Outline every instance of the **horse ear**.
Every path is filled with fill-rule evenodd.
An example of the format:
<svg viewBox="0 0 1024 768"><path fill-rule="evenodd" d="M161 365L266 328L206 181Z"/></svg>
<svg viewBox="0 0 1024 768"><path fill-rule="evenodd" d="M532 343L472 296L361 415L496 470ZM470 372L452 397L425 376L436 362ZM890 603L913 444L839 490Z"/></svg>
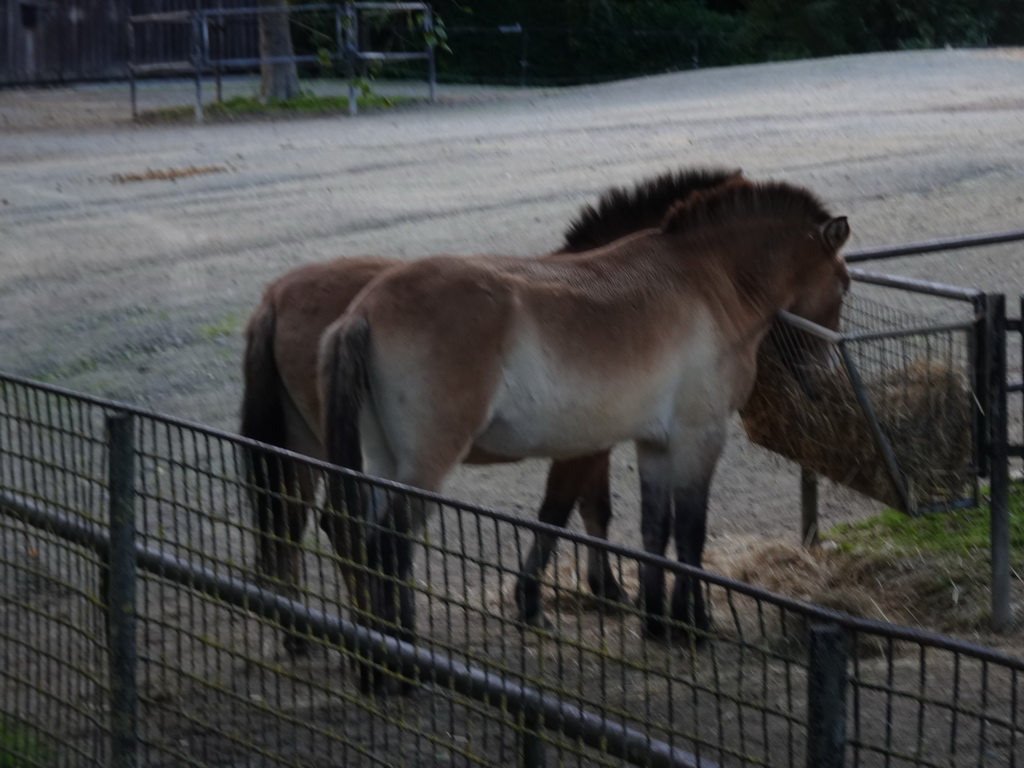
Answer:
<svg viewBox="0 0 1024 768"><path fill-rule="evenodd" d="M832 251L838 251L845 243L850 235L850 229L846 216L842 216L832 218L821 227L821 231L824 242Z"/></svg>

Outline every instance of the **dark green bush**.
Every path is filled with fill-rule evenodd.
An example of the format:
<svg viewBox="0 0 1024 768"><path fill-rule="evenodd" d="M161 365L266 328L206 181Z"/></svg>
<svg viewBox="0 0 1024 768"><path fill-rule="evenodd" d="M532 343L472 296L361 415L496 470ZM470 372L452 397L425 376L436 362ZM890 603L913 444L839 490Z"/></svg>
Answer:
<svg viewBox="0 0 1024 768"><path fill-rule="evenodd" d="M523 74L521 62L526 42L527 76L529 83L579 83L708 66L914 48L1024 44L1024 1L1015 0L786 0L435 0L433 7L446 23L451 53L439 54L438 67L442 78L453 80L518 83ZM528 36L498 32L499 27L519 23ZM420 74L421 67L416 72L390 69L400 74Z"/></svg>

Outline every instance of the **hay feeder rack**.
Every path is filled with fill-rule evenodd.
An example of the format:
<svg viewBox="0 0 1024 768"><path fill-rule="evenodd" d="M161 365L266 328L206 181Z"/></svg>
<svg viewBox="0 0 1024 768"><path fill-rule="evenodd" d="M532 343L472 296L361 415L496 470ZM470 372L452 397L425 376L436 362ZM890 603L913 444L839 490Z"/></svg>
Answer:
<svg viewBox="0 0 1024 768"><path fill-rule="evenodd" d="M1009 625L1009 459L1024 456L1024 441L1009 443L1007 395L1024 391L1024 382L1008 382L1007 333L1022 333L1022 320L1006 318L1006 295L855 268L850 268L854 281L838 333L783 312L759 354L757 385L741 415L750 440L801 464L802 540L812 544L818 533L817 476L824 476L914 516L977 505L981 478L990 484L992 571L992 624L997 631ZM849 263L1024 241L1024 230L850 253Z"/></svg>

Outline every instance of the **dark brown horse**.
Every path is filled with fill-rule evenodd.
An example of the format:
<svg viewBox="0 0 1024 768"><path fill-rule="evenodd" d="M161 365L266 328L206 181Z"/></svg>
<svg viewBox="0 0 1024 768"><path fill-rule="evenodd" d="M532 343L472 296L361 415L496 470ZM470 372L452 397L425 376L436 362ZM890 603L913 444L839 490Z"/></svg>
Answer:
<svg viewBox="0 0 1024 768"><path fill-rule="evenodd" d="M246 437L320 459L327 458L321 434L321 407L316 382L318 340L323 330L342 315L359 292L375 278L405 262L381 257L344 258L293 269L269 285L247 325L241 433ZM257 567L288 595L295 596L300 579L301 553L299 546L316 493L316 476L298 463L252 451L248 461L258 541ZM738 170L694 169L660 175L629 188L616 188L603 193L596 206L584 206L566 233L563 248L540 259L553 260L608 244L630 233L657 226L671 205L693 193L731 183L744 183ZM611 512L609 485L609 453L605 450L552 462L538 519L556 526L565 526L577 501L588 534L606 539ZM516 594L522 621L543 623L538 577L548 562L554 543L553 537L539 536L524 562ZM626 599L603 551L589 551L587 582L594 593L618 602ZM348 552L344 533L326 516L321 521L344 560ZM303 651L302 638L287 635L285 642L291 652ZM496 460L492 457L478 456L468 459L483 463Z"/></svg>
<svg viewBox="0 0 1024 768"><path fill-rule="evenodd" d="M642 534L646 551L662 555L673 531L680 562L700 567L704 544L708 493L731 415L745 402L755 382L757 350L782 309L835 330L850 277L840 251L850 233L845 217L832 217L808 190L782 183L726 184L689 196L671 209L659 228L643 231L592 251L546 259L438 256L411 263L380 276L321 337L320 359L328 459L334 463L435 492L456 465L479 453L511 460L529 457L568 457L602 453L627 439L636 443L640 469ZM423 525L427 507L412 497L395 497L383 508L349 497L349 516L362 515L372 535L365 540L366 578L354 591L360 615L408 640L414 636L414 599L409 586L413 533ZM698 580L680 575L671 598L671 622L700 636L710 627ZM647 633L665 636L664 569L643 567L641 579ZM340 509L344 488L332 481L331 502Z"/></svg>

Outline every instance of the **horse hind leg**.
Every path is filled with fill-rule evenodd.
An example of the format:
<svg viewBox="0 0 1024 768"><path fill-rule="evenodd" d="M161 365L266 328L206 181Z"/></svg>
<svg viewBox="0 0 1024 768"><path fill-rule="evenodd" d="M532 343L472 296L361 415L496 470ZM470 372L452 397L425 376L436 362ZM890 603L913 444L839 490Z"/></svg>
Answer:
<svg viewBox="0 0 1024 768"><path fill-rule="evenodd" d="M415 643L415 591L413 587L413 536L418 527L415 520L422 515L422 501L388 493L385 508L369 537L364 537L366 577L362 581L364 611L369 608L369 627L408 643ZM401 693L408 693L416 688L416 669L402 664L395 665L377 657L377 667L370 675L367 665L360 665L360 683L364 694L373 691L383 694L386 677L398 678ZM373 503L380 503L379 495Z"/></svg>
<svg viewBox="0 0 1024 768"><path fill-rule="evenodd" d="M369 486L359 481L340 482L335 477L333 506L340 509L347 504L346 524L339 526L336 519L331 529L344 531L350 560L353 564L350 582L357 621L371 629L409 643L415 641L415 594L412 577L414 534L424 525L425 507L422 501L401 492ZM400 692L407 693L416 688L414 668L389 663L371 648L369 652L370 662L356 660L360 689L365 694L385 694L387 678L399 678ZM364 424L364 445L371 446L374 458L368 473L384 477L394 477L398 475L392 455L375 420L370 418ZM409 486L408 478L399 478ZM339 496L346 484L349 489Z"/></svg>
<svg viewBox="0 0 1024 768"><path fill-rule="evenodd" d="M308 504L313 500L314 486L308 470L283 457L260 452L252 457L251 474L254 489L252 494L256 520L257 556L257 570L270 580L271 588L290 599L299 599L302 570L301 542L308 516ZM285 623L284 648L293 656L305 655L308 650L306 639Z"/></svg>

